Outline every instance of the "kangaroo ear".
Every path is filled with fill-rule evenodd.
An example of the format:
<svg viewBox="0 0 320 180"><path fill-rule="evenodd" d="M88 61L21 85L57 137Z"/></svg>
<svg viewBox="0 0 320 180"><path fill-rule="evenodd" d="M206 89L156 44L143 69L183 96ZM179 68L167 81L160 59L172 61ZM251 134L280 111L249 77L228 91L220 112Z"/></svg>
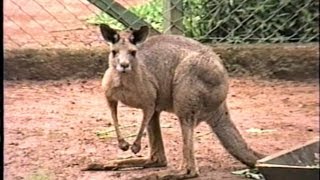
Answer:
<svg viewBox="0 0 320 180"><path fill-rule="evenodd" d="M103 37L106 41L114 44L118 42L119 40L119 36L116 30L112 29L112 28L105 24L100 24L100 30Z"/></svg>
<svg viewBox="0 0 320 180"><path fill-rule="evenodd" d="M149 27L147 26L141 26L143 27L139 27L141 28L137 30L132 30L132 34L130 39L131 43L136 44L141 43L145 41L149 33Z"/></svg>

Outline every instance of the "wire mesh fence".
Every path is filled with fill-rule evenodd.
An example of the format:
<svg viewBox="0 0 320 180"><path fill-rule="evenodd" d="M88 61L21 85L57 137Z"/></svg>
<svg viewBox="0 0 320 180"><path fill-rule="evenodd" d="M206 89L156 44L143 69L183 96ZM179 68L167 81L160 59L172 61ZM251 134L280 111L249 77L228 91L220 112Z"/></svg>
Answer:
<svg viewBox="0 0 320 180"><path fill-rule="evenodd" d="M115 0L32 0L28 1L18 0L6 0L4 4L4 38L5 48L40 47L75 47L84 46L88 47L102 45L103 41L95 24L106 23L117 29L124 29L129 27L136 28L142 25L149 25L154 33L165 33L182 34L201 41L236 43L261 43L266 42L270 43L285 42L310 42L319 41L319 0L265 0L261 1L249 0L238 1L230 0Z"/></svg>
<svg viewBox="0 0 320 180"><path fill-rule="evenodd" d="M38 47L68 47L76 45L82 45L86 46L96 42L97 37L95 32L95 28L89 26L86 22L87 17L99 13L99 9L85 1L67 0L33 0L29 1L17 0L9 0L4 2L4 38L5 48L18 48L25 47L29 48Z"/></svg>
<svg viewBox="0 0 320 180"><path fill-rule="evenodd" d="M298 42L313 42L319 40L319 0L264 0L262 1L248 0L237 1L233 0L197 0L195 1L186 1L187 5L184 7L189 7L189 13L186 13L185 19L186 19L188 23L185 29L187 35L191 36L203 41L238 43L259 43Z"/></svg>

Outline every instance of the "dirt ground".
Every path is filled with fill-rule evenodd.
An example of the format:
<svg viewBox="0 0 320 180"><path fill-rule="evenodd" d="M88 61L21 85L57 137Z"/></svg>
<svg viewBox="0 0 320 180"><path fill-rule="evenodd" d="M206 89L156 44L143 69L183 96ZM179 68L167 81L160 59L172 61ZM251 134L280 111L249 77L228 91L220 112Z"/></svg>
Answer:
<svg viewBox="0 0 320 180"><path fill-rule="evenodd" d="M82 180L127 179L131 177L137 177L162 170L177 168L182 157L181 150L181 137L177 119L173 114L163 113L161 117L162 130L169 166L165 168L103 172L94 172L80 171L86 164L93 161L106 162L116 159L134 156L131 152L123 152L117 148L117 143L110 116L104 100L99 79L81 80L42 81L4 81L4 107L5 131L4 154L5 158L4 171L6 180L28 179L78 179ZM296 82L272 80L269 81L249 78L231 78L229 97L228 101L232 116L234 121L244 137L251 146L258 151L267 154L271 154L291 147L319 136L319 90L318 81L302 82ZM196 156L201 175L198 179L237 180L243 178L230 174L234 170L246 167L231 157L222 147L220 143L205 124L200 124L195 131L195 146ZM139 110L120 105L119 115L123 133L131 143L137 131L142 114ZM144 156L148 155L147 136L143 140L143 148L137 156ZM252 128L266 130L261 133L251 132Z"/></svg>

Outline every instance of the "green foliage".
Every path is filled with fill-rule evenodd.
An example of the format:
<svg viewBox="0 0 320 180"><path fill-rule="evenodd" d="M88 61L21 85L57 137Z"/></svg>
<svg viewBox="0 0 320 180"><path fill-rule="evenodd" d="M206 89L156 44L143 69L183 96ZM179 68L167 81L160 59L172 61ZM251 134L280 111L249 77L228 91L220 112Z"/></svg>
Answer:
<svg viewBox="0 0 320 180"><path fill-rule="evenodd" d="M151 24L152 27L160 32L162 32L163 27L162 26L163 22L163 18L162 14L163 10L162 0L153 0L148 3L144 5L138 6L131 9L128 10L130 10L137 15L147 22Z"/></svg>
<svg viewBox="0 0 320 180"><path fill-rule="evenodd" d="M125 29L124 25L119 22L118 21L107 14L102 12L102 13L99 14L95 16L91 17L87 19L87 23L96 25L99 24L107 24L113 28L121 30Z"/></svg>
<svg viewBox="0 0 320 180"><path fill-rule="evenodd" d="M202 7L204 2L203 0L183 0L184 14L183 25L184 23L184 32L186 36L191 37L197 38L201 37L204 33L203 32L204 29L206 29L205 24L203 24L201 19L206 15L206 13Z"/></svg>
<svg viewBox="0 0 320 180"><path fill-rule="evenodd" d="M188 13L185 17L186 35L204 41L239 43L248 42L246 43L267 42L273 43L280 42L310 42L319 40L319 14L318 10L319 6L319 1L309 0L266 0L262 1L250 0L237 1L231 0L197 0L193 1L185 0L185 9Z"/></svg>
<svg viewBox="0 0 320 180"><path fill-rule="evenodd" d="M162 32L162 26L163 22L162 11L163 11L162 0L153 0L143 5L142 5L131 7L128 10L132 12L145 21L151 25L152 27L160 32ZM90 24L107 24L116 29L122 30L126 28L122 25L122 24L112 17L105 13L101 13L97 15L88 19L87 22Z"/></svg>
<svg viewBox="0 0 320 180"><path fill-rule="evenodd" d="M319 10L319 0L265 0L261 1L253 0L244 0L240 1L232 0L182 0L184 7L184 15L183 19L184 29L184 34L188 36L203 42L216 42L239 43L260 43L265 42L269 43L286 42L314 42L319 41ZM157 31L162 32L163 16L163 0L151 0L149 3L134 7L128 9L152 25ZM106 23L117 29L123 30L125 28L121 23L104 13L98 15L89 19L88 22L94 24Z"/></svg>

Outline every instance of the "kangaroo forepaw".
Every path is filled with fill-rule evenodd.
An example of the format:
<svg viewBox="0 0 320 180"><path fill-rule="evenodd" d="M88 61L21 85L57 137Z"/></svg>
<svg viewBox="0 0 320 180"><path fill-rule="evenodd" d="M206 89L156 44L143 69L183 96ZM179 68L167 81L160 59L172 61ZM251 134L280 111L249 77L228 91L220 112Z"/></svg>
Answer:
<svg viewBox="0 0 320 180"><path fill-rule="evenodd" d="M135 154L138 154L136 153L140 152L141 148L141 143L136 142L135 141L131 147L131 151Z"/></svg>
<svg viewBox="0 0 320 180"><path fill-rule="evenodd" d="M130 145L128 142L123 139L121 140L119 140L118 145L118 146L121 150L126 151L129 149Z"/></svg>

